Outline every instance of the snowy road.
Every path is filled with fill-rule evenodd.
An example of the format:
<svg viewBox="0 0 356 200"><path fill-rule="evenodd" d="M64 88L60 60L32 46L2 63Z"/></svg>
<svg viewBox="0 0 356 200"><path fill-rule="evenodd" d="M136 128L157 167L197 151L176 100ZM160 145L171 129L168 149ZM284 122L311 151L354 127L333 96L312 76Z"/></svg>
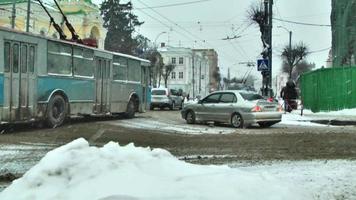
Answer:
<svg viewBox="0 0 356 200"><path fill-rule="evenodd" d="M355 199L355 193L351 188L356 188L353 180L356 162L351 160L356 159L356 129L351 126L334 127L312 123L308 121L307 117L301 117L296 114L289 114L284 116L282 122L270 128L264 129L257 126L245 129L234 129L227 125L209 126L204 124L188 125L180 116L178 111L155 111L138 115L138 117L129 120L123 119L92 120L76 121L55 129L16 128L10 133L6 132L0 135L0 176L5 173L22 174L40 160L47 152L56 147L80 137L87 139L91 145L100 146L110 141L116 141L124 145L132 142L139 146L147 146L166 149L180 159L189 162L201 164L224 164L244 170L263 172L265 171L282 179L292 179L302 185L306 185L314 191L315 199ZM0 188L3 183L0 179Z"/></svg>

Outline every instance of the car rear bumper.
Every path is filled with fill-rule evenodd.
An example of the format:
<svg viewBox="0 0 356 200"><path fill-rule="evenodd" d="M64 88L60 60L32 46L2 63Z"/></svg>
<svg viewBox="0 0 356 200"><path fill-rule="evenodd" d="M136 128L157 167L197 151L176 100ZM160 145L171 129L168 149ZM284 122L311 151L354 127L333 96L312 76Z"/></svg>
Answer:
<svg viewBox="0 0 356 200"><path fill-rule="evenodd" d="M244 122L247 124L252 124L260 122L280 122L282 117L282 113L280 112L257 112L255 113L249 113L244 116Z"/></svg>
<svg viewBox="0 0 356 200"><path fill-rule="evenodd" d="M171 106L171 104L166 102L152 102L150 103L151 107L167 107Z"/></svg>

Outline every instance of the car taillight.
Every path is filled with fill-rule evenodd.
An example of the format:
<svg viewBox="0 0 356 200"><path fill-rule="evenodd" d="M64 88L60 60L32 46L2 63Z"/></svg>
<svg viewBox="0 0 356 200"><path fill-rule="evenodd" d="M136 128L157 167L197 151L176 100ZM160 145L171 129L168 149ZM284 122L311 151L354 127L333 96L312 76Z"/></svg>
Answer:
<svg viewBox="0 0 356 200"><path fill-rule="evenodd" d="M283 110L282 106L280 105L278 105L277 111L280 112L284 111Z"/></svg>
<svg viewBox="0 0 356 200"><path fill-rule="evenodd" d="M253 107L251 111L254 112L261 112L262 110L260 106L255 106L254 109Z"/></svg>

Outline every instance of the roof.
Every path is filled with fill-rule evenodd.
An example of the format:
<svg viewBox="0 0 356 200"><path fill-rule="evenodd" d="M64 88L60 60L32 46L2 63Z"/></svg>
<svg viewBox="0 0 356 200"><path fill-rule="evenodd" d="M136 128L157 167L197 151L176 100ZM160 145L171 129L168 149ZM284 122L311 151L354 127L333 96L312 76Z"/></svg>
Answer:
<svg viewBox="0 0 356 200"><path fill-rule="evenodd" d="M131 55L115 52L109 51L102 49L92 47L81 44L76 43L69 41L52 38L44 36L37 34L25 32L4 27L0 26L0 31L14 32L20 34L32 36L45 39L52 41L56 41L66 43L73 45L81 46L95 50L103 52L110 53L114 55L120 56L132 59L139 61L148 65L150 64L150 61L148 60L137 57Z"/></svg>

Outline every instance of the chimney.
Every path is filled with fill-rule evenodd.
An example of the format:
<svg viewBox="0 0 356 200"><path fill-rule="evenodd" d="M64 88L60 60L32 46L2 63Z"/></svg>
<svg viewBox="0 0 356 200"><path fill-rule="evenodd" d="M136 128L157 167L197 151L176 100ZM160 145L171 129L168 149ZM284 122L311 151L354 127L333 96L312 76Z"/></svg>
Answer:
<svg viewBox="0 0 356 200"><path fill-rule="evenodd" d="M161 47L165 47L165 43L163 41L161 44Z"/></svg>

